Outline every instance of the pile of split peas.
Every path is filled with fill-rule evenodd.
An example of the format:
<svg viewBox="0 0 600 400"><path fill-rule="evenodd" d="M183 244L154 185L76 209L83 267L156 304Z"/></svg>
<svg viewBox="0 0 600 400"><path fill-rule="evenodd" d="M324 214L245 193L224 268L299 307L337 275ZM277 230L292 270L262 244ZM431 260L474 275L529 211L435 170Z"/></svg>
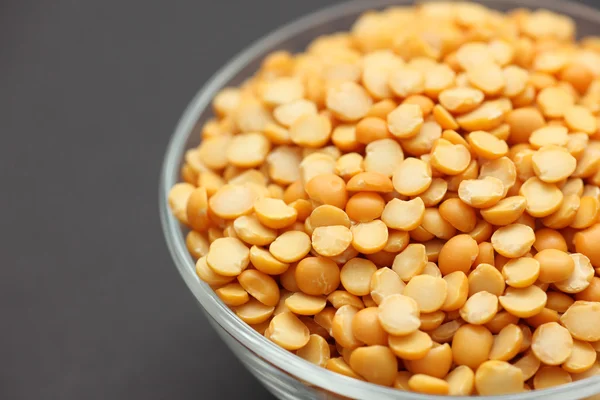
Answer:
<svg viewBox="0 0 600 400"><path fill-rule="evenodd" d="M420 6L366 12L349 31L316 38L302 54L278 51L266 57L259 71L241 86L222 89L213 100L215 116L203 126L201 145L186 152L181 172L183 182L173 186L168 198L173 214L190 229L185 243L197 261L196 272L243 321L273 342L312 363L353 378L399 389L430 394L492 395L548 388L600 374L597 353L600 347L600 36L575 41L575 27L571 18L543 10L516 10L505 14L470 3L428 3Z"/></svg>

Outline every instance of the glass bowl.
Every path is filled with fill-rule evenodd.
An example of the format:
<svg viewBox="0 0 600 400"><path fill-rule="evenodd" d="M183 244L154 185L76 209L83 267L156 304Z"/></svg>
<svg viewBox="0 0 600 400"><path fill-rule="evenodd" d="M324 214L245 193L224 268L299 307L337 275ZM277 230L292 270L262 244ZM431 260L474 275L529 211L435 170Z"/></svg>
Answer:
<svg viewBox="0 0 600 400"><path fill-rule="evenodd" d="M365 400L409 399L422 400L438 397L407 392L363 382L346 377L309 363L272 343L243 322L218 298L212 289L198 278L195 272L195 264L185 245L185 230L171 214L167 202L168 191L178 180L184 152L188 149L199 144L201 125L212 116L211 101L215 94L223 87L241 84L244 80L258 70L261 60L269 53L276 50L301 51L317 36L349 29L354 20L366 9L380 9L388 6L414 3L409 0L355 0L324 9L308 15L278 29L264 37L236 56L222 68L202 87L184 112L168 145L160 180L160 216L165 237L176 267L203 310L211 324L228 346L259 381L279 399L330 399L349 398ZM577 22L578 35L589 35L600 32L600 11L580 4L558 0L485 0L480 2L489 7L504 11L520 7L535 9L541 7L571 16ZM600 375L588 379L549 389L518 394L492 397L496 399L558 399L563 400L584 398L600 392Z"/></svg>

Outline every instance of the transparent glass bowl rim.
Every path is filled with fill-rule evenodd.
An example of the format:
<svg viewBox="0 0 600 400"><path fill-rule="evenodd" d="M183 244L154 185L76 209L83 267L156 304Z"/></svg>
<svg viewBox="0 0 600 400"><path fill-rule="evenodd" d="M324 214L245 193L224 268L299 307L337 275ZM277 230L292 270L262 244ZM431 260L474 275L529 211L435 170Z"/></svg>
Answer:
<svg viewBox="0 0 600 400"><path fill-rule="evenodd" d="M179 181L179 170L188 138L202 112L211 105L211 101L215 94L251 60L264 51L277 49L278 44L312 28L320 26L337 17L353 14L364 10L414 3L409 0L353 0L322 9L302 17L271 32L238 54L211 77L191 101L179 121L168 145L160 177L159 194L160 216L164 235L172 257L179 272L189 288L211 318L228 333L253 353L285 372L306 383L342 396L359 399L407 399L422 400L441 397L401 391L349 378L309 363L272 343L238 318L227 306L223 304L210 287L199 280L195 273L195 264L187 249L180 225L170 212L167 200L169 189ZM544 398L552 399L577 398L600 392L600 376L553 388L502 396L479 396L483 398L526 400ZM494 3L533 9L542 7L597 23L600 30L600 11L585 5L562 0L479 0L494 9ZM473 397L452 397L456 399L470 399Z"/></svg>

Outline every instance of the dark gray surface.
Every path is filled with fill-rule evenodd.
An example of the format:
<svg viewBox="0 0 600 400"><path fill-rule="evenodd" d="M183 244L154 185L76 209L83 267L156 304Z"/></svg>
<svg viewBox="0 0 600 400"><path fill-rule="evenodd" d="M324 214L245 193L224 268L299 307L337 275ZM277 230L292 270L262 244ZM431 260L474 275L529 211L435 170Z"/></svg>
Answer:
<svg viewBox="0 0 600 400"><path fill-rule="evenodd" d="M83 1L43 0L5 0L0 3L0 192L0 256L0 399L147 399L268 398L268 394L239 364L211 330L172 265L159 228L157 197L158 172L167 140L184 107L198 89L223 63L254 40L281 24L334 1L314 0L161 1L123 0Z"/></svg>

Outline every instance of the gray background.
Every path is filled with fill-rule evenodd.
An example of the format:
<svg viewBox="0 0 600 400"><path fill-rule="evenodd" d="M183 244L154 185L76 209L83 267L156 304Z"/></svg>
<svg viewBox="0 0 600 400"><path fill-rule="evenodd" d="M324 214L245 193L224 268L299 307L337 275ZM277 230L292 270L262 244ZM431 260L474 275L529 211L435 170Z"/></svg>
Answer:
<svg viewBox="0 0 600 400"><path fill-rule="evenodd" d="M201 85L227 60L257 38L288 21L335 1L313 0L194 0L184 1L130 0L1 0L0 11L0 230L0 399L157 399L268 398L268 394L239 364L211 330L170 261L159 226L157 198L158 173L167 140L184 107Z"/></svg>

